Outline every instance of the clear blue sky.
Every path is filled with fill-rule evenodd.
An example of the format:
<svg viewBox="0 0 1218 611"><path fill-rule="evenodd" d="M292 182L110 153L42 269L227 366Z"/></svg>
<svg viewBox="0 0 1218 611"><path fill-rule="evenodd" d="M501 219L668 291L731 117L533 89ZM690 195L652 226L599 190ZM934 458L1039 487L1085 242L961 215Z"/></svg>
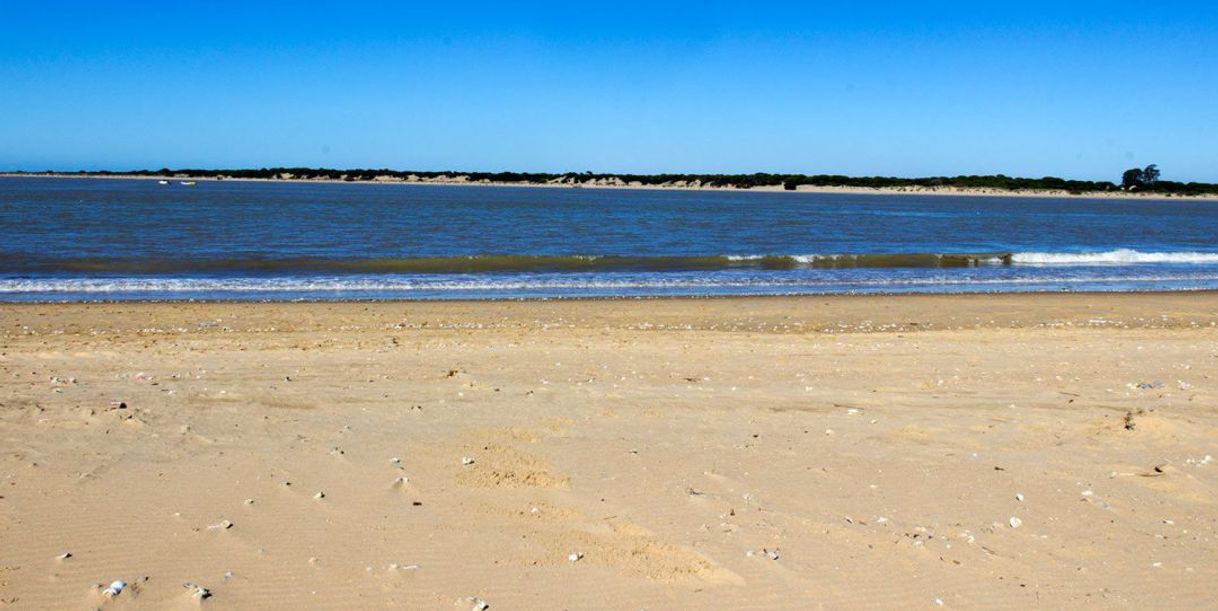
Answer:
<svg viewBox="0 0 1218 611"><path fill-rule="evenodd" d="M784 172L904 175L995 173L1117 179L1122 168L1158 163L1166 179L1218 181L1218 1L1142 2L1107 1L550 3L468 2L375 4L287 2L253 8L237 2L65 3L4 0L0 14L0 169L108 169L293 165L441 170Z"/></svg>

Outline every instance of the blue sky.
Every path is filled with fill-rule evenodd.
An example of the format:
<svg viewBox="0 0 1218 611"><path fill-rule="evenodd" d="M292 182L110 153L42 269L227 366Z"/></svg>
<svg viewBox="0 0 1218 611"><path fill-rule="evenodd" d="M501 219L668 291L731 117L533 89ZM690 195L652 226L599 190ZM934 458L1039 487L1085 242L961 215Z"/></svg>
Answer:
<svg viewBox="0 0 1218 611"><path fill-rule="evenodd" d="M1123 168L1158 163L1166 179L1218 181L1218 2L895 2L483 3L266 3L254 8L238 2L68 3L4 1L0 24L0 169L313 166L418 169L644 172L789 172L903 176L986 173L1116 180Z"/></svg>

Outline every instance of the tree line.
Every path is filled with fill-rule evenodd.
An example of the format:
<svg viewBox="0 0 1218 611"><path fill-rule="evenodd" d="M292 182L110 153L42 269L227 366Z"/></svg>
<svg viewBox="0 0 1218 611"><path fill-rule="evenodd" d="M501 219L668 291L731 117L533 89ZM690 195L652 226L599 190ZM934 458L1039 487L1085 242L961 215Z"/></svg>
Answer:
<svg viewBox="0 0 1218 611"><path fill-rule="evenodd" d="M874 176L864 177L819 174L815 175L770 173L734 174L699 174L679 173L645 174L577 172L555 173L519 172L406 171L386 169L342 169L295 167L279 167L248 169L177 169L163 168L156 170L75 172L80 175L169 177L182 176L206 178L277 179L286 176L301 179L322 179L354 182L371 181L379 178L431 180L463 176L467 181L518 184L541 184L560 182L578 185L611 182L649 186L670 185L678 183L737 188L780 187L795 191L799 186L881 188L941 188L990 189L1008 191L1044 190L1063 191L1075 194L1118 191L1149 192L1186 196L1218 193L1218 183L1161 181L1158 166L1126 170L1120 182L1073 180L1056 177L1022 178L1003 175L970 175L910 178Z"/></svg>

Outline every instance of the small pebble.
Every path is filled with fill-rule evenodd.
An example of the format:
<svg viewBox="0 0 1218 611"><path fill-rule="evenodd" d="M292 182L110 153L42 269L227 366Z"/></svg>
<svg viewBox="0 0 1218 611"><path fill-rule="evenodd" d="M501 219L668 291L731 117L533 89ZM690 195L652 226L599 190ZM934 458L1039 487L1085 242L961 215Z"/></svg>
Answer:
<svg viewBox="0 0 1218 611"><path fill-rule="evenodd" d="M578 561L583 558L583 554L578 552L571 552L568 556L568 560L573 563Z"/></svg>
<svg viewBox="0 0 1218 611"><path fill-rule="evenodd" d="M1017 517L1011 517L1009 521L1010 528L1019 528L1022 524L1022 520Z"/></svg>
<svg viewBox="0 0 1218 611"><path fill-rule="evenodd" d="M1024 495L1020 493L1015 494L1015 499L1020 502L1024 502Z"/></svg>
<svg viewBox="0 0 1218 611"><path fill-rule="evenodd" d="M475 460L471 457L466 456L461 459L461 464L466 466L474 464Z"/></svg>

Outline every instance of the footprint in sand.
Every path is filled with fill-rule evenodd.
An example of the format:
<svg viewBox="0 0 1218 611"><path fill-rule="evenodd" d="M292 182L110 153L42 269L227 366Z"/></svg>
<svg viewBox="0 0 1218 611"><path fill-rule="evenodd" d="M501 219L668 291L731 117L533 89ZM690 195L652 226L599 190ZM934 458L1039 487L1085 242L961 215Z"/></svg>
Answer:
<svg viewBox="0 0 1218 611"><path fill-rule="evenodd" d="M549 533L545 548L551 563L573 564L570 550L578 550L578 563L612 567L629 575L667 582L690 580L717 582L743 583L739 576L717 565L707 558L687 547L663 541L645 529L629 523L614 521L602 524L590 525L586 528Z"/></svg>
<svg viewBox="0 0 1218 611"><path fill-rule="evenodd" d="M478 450L474 461L467 465L456 477L458 483L469 487L492 488L504 487L509 488L535 487L548 488L566 488L569 484L569 479L565 476L551 472L545 463L533 455L510 446L489 444Z"/></svg>

